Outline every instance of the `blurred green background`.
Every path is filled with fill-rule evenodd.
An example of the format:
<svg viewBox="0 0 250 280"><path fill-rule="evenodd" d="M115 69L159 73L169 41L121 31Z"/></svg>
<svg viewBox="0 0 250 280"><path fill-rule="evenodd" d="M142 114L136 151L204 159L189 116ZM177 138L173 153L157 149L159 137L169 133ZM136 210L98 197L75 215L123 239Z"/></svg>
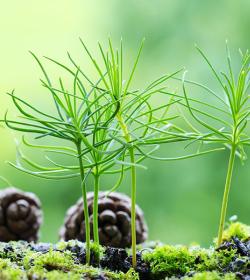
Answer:
<svg viewBox="0 0 250 280"><path fill-rule="evenodd" d="M142 37L147 38L138 69L134 86L143 84L166 72L171 72L184 66L188 69L191 77L201 81L208 81L211 88L215 84L205 64L193 46L196 42L206 52L219 70L225 67L225 40L228 39L234 56L238 59L237 52L238 48L245 50L249 47L250 11L250 0L214 0L206 1L156 0L152 1L144 0L93 0L89 1L77 0L9 1L1 2L0 19L0 109L2 117L7 109L15 116L11 103L5 92L15 89L19 95L37 103L45 110L49 105L45 97L47 93L40 85L39 79L41 73L28 51L32 50L39 56L46 55L65 62L67 50L80 60L82 51L78 37L82 37L91 49L97 50L97 41L105 43L110 36L116 45L122 36L128 59L134 57ZM223 152L185 161L162 163L147 161L148 171L138 171L138 203L144 209L150 232L150 239L158 239L165 242L186 244L195 241L207 246L217 232L220 207L224 184L228 152ZM0 128L0 173L21 189L35 192L41 199L44 211L44 223L42 227L41 240L55 242L58 237L57 232L62 223L66 209L76 201L81 194L77 179L58 182L48 181L20 173L9 166L6 161L15 161L15 144L13 138L21 136L5 128ZM228 217L235 214L245 223L250 223L249 210L250 189L249 185L250 171L249 161L243 167L237 159L234 180L229 202ZM129 194L129 187L124 184L121 190ZM105 180L102 188L109 188L109 180ZM164 152L168 154L168 146ZM1 181L1 188L5 187Z"/></svg>

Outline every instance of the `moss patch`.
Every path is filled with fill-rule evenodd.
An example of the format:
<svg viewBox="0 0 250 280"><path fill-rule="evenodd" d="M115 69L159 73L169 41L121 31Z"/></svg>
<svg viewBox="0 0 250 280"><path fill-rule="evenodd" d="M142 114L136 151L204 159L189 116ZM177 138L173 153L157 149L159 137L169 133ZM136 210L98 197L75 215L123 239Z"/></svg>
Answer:
<svg viewBox="0 0 250 280"><path fill-rule="evenodd" d="M218 272L214 271L212 272L206 272L198 273L193 276L189 277L184 277L184 280L235 280L237 279L234 273L228 273L224 275L220 275Z"/></svg>
<svg viewBox="0 0 250 280"><path fill-rule="evenodd" d="M222 241L229 241L232 237L236 237L240 239L240 240L244 240L248 238L249 238L250 234L250 226L247 225L239 222L234 222L233 224L232 222L226 230L224 230L222 239L224 240Z"/></svg>

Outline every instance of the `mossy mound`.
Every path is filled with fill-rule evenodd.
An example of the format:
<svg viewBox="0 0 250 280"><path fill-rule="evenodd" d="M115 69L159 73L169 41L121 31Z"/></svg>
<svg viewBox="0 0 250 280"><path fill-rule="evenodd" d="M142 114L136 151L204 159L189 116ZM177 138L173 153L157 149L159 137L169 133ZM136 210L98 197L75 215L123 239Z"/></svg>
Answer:
<svg viewBox="0 0 250 280"><path fill-rule="evenodd" d="M207 280L228 280L239 279L250 280L250 237L246 230L248 228L240 223L234 223L225 231L224 242L220 247L215 249L212 245L208 250L197 246L185 247L187 246L174 246L150 243L138 246L137 261L137 266L135 270L131 267L131 259L130 252L123 249L99 247L101 254L100 263L98 263L96 254L97 250L96 246L92 245L91 250L91 266L85 265L85 244L77 241L61 242L56 244L16 242L0 243L0 280L15 280L20 279L35 280L74 279L72 280L85 279L107 280L118 279L138 280L143 279L147 280L160 279Z"/></svg>

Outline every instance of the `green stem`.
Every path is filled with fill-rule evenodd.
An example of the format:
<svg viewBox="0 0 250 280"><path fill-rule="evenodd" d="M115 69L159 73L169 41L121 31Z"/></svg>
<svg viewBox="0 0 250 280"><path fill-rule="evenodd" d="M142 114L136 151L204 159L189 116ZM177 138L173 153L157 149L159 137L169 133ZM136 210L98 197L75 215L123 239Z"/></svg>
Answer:
<svg viewBox="0 0 250 280"><path fill-rule="evenodd" d="M77 148L79 161L80 171L82 184L81 182L82 195L83 201L83 206L85 225L85 229L86 255L86 263L89 264L90 264L90 229L89 214L87 200L87 193L86 186L84 169L82 160L81 151L81 144L76 144Z"/></svg>
<svg viewBox="0 0 250 280"><path fill-rule="evenodd" d="M232 144L228 166L227 174L224 191L223 199L222 203L220 220L219 227L218 237L217 246L220 246L222 242L223 231L224 229L225 220L227 209L228 200L231 183L233 171L234 164L236 151L236 147L235 144Z"/></svg>
<svg viewBox="0 0 250 280"><path fill-rule="evenodd" d="M99 261L100 254L99 249L99 239L98 222L98 199L99 193L100 177L98 173L94 175L94 194L93 211L93 228L94 242L97 246L97 260Z"/></svg>
<svg viewBox="0 0 250 280"><path fill-rule="evenodd" d="M130 160L132 164L131 169L131 230L132 250L132 264L135 269L137 263L136 256L136 172L135 161L134 148L130 146L129 150L130 156ZM118 121L120 125L124 135L123 135L127 143L130 143L131 140L129 132L127 127L121 115L119 113L117 116Z"/></svg>
<svg viewBox="0 0 250 280"><path fill-rule="evenodd" d="M131 168L131 229L132 249L132 264L135 269L136 266L136 262L137 264L136 257L136 169L135 165L132 165ZM134 148L130 148L130 159L132 164L135 164Z"/></svg>

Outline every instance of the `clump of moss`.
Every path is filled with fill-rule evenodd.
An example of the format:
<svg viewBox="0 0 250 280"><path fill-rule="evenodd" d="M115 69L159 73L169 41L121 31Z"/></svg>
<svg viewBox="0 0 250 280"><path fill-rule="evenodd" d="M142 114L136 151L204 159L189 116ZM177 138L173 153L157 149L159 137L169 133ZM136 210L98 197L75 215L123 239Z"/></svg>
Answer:
<svg viewBox="0 0 250 280"><path fill-rule="evenodd" d="M31 279L44 280L42 279L51 280L59 280L57 279L64 280L70 280L68 279L75 280L81 280L82 278L80 274L69 272L67 274L63 272L55 270L53 271L48 271L38 270L36 271L30 271L27 273L30 280Z"/></svg>
<svg viewBox="0 0 250 280"><path fill-rule="evenodd" d="M24 264L25 269L29 269L33 266L34 266L38 269L45 269L48 271L54 270L58 270L66 272L71 270L73 269L75 265L74 260L72 256L68 251L62 252L50 250L49 252L45 254L39 253L33 253L33 252L26 255L23 262Z"/></svg>
<svg viewBox="0 0 250 280"><path fill-rule="evenodd" d="M3 280L14 280L27 279L25 272L18 267L18 266L14 264L8 259L0 259L0 279Z"/></svg>
<svg viewBox="0 0 250 280"><path fill-rule="evenodd" d="M197 273L193 276L189 277L184 277L183 280L235 280L237 279L235 275L236 274L228 273L224 275L220 275L218 272L214 271L211 271L213 272L205 272Z"/></svg>
<svg viewBox="0 0 250 280"><path fill-rule="evenodd" d="M195 259L193 255L189 252L188 248L183 246L182 247L178 247L166 245L160 247L156 247L156 249L151 252L146 253L143 255L143 259L150 264L151 271L155 277L163 278L173 276L173 275L178 276L182 276L189 272L194 263Z"/></svg>
<svg viewBox="0 0 250 280"><path fill-rule="evenodd" d="M100 245L96 243L92 242L91 244L90 242L90 251L94 258L95 259L97 259L102 258L105 250L104 247L103 247Z"/></svg>
<svg viewBox="0 0 250 280"><path fill-rule="evenodd" d="M197 246L188 248L183 246L172 246L167 245L163 246L158 246L155 250L143 254L143 258L150 266L151 272L154 278L159 279L173 276L178 277L186 275L189 273L196 272L217 271L221 273L228 268L231 263L237 256L236 250L232 249L228 249L222 250L217 251L213 249L203 249Z"/></svg>
<svg viewBox="0 0 250 280"><path fill-rule="evenodd" d="M250 237L250 226L247 225L239 222L233 222L235 223L231 223L228 228L224 230L222 238L223 241L228 241L232 239L232 237L236 237L240 239L241 240L245 240Z"/></svg>
<svg viewBox="0 0 250 280"><path fill-rule="evenodd" d="M56 244L56 248L61 251L63 251L68 250L72 252L74 251L75 255L77 256L77 252L81 254L81 256L85 255L86 250L85 243L83 243L77 240L70 240L68 241L61 241ZM103 257L105 249L104 247L96 243L92 242L90 244L90 252L91 260L90 260L92 265L94 264L98 264L99 262L98 260Z"/></svg>

